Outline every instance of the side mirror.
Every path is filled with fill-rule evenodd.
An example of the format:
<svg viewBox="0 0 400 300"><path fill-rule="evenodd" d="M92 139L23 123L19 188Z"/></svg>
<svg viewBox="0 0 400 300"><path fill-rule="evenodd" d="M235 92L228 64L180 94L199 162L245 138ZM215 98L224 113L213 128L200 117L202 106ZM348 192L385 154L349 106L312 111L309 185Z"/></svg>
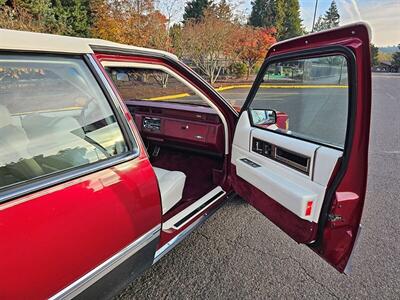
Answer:
<svg viewBox="0 0 400 300"><path fill-rule="evenodd" d="M269 125L276 124L277 120L277 114L275 110L263 109L250 109L253 125L258 126L267 126Z"/></svg>
<svg viewBox="0 0 400 300"><path fill-rule="evenodd" d="M120 72L116 74L116 80L119 81L127 82L129 81L129 77L126 73Z"/></svg>

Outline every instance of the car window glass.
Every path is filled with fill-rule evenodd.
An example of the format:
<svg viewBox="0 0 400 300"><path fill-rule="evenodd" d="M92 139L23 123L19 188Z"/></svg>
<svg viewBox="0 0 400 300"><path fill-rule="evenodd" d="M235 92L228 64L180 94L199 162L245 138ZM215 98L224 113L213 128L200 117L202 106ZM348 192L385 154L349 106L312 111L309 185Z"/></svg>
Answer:
<svg viewBox="0 0 400 300"><path fill-rule="evenodd" d="M348 110L348 100L349 96L347 63L345 57L339 55L323 57L284 61L268 65L264 74L264 78L249 109L258 113L262 110L269 114L271 110L276 112L276 125L253 123L253 126L276 131L308 140L335 146L343 148L346 134Z"/></svg>
<svg viewBox="0 0 400 300"><path fill-rule="evenodd" d="M105 67L106 70L116 86L121 96L125 100L133 100L156 101L194 105L209 106L206 102L189 87L182 82L177 78L162 70L141 68L125 67L127 68L115 67Z"/></svg>
<svg viewBox="0 0 400 300"><path fill-rule="evenodd" d="M0 188L23 182L35 178L65 170L101 161L128 151L128 148L114 114L102 91L88 68L81 58L74 58L35 56L23 56L1 55L0 63Z"/></svg>

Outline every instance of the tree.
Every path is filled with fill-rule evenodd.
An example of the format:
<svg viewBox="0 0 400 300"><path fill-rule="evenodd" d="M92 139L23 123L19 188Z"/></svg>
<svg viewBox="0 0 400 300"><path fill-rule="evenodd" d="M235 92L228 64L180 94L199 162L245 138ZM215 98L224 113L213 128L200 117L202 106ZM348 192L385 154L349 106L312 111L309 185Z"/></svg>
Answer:
<svg viewBox="0 0 400 300"><path fill-rule="evenodd" d="M384 62L388 62L392 61L392 54L390 53L385 53L381 51L379 51L378 54L378 63Z"/></svg>
<svg viewBox="0 0 400 300"><path fill-rule="evenodd" d="M233 13L231 5L225 0L222 0L218 3L213 3L210 7L210 9L212 9L215 16L220 19L227 21L231 21L233 18Z"/></svg>
<svg viewBox="0 0 400 300"><path fill-rule="evenodd" d="M276 25L277 5L277 1L273 0L256 0L251 2L252 8L251 14L249 18L249 25L256 27L273 27Z"/></svg>
<svg viewBox="0 0 400 300"><path fill-rule="evenodd" d="M182 46L183 41L182 38L182 25L178 23L175 24L170 27L169 31L169 35L171 43L171 51L175 53L178 57L182 57L183 53L182 52L183 47Z"/></svg>
<svg viewBox="0 0 400 300"><path fill-rule="evenodd" d="M378 58L379 48L375 46L375 45L371 43L370 46L371 62L372 66L375 66L379 64Z"/></svg>
<svg viewBox="0 0 400 300"><path fill-rule="evenodd" d="M188 2L187 1L184 11L183 17L184 23L188 21L200 21L204 15L205 10L206 10L212 6L213 2L212 0L192 0Z"/></svg>
<svg viewBox="0 0 400 300"><path fill-rule="evenodd" d="M276 42L275 35L275 29L256 28L249 26L242 26L235 31L234 39L236 43L233 43L234 47L232 52L236 56L235 58L246 65L247 73L247 80L254 69L255 65L262 59L264 58L269 48Z"/></svg>
<svg viewBox="0 0 400 300"><path fill-rule="evenodd" d="M326 12L324 16L325 23L326 23L328 28L334 28L339 26L340 21L340 17L337 6L335 0L333 0L329 8Z"/></svg>
<svg viewBox="0 0 400 300"><path fill-rule="evenodd" d="M337 7L336 2L333 0L330 6L323 16L320 16L317 21L312 31L316 31L316 32L333 28L338 27L340 22L340 16Z"/></svg>
<svg viewBox="0 0 400 300"><path fill-rule="evenodd" d="M52 2L55 11L55 15L58 22L62 21L64 29L62 34L67 35L84 37L88 37L90 34L90 29L92 21L91 19L90 2L89 0L56 0Z"/></svg>
<svg viewBox="0 0 400 300"><path fill-rule="evenodd" d="M91 2L91 10L93 11L94 17L91 34L96 37L118 42L137 46L150 47L169 50L170 46L166 22L166 17L154 8L152 0L97 0Z"/></svg>
<svg viewBox="0 0 400 300"><path fill-rule="evenodd" d="M5 1L0 7L0 28L9 29L22 30L36 32L47 32L45 24L38 22L32 13L29 12L29 10L19 6L13 6L5 5Z"/></svg>
<svg viewBox="0 0 400 300"><path fill-rule="evenodd" d="M186 22L180 35L181 41L179 44L181 49L177 50L182 53L183 58L190 60L203 74L207 76L211 84L214 84L219 76L222 69L226 64L227 58L230 57L230 47L231 42L230 38L235 30L235 26L230 22L220 19L214 14L212 9L207 9L204 13L204 17L197 21L196 19L192 19Z"/></svg>
<svg viewBox="0 0 400 300"><path fill-rule="evenodd" d="M400 70L400 43L398 46L399 51L398 51L394 53L393 53L392 57L392 61L391 62L393 67L397 69L398 70Z"/></svg>
<svg viewBox="0 0 400 300"><path fill-rule="evenodd" d="M6 1L0 2L0 24L2 28L16 29L50 33L85 37L89 36L89 30L91 22L90 17L89 0L40 0L36 1L30 0L21 0L17 1Z"/></svg>
<svg viewBox="0 0 400 300"><path fill-rule="evenodd" d="M302 20L300 16L300 6L298 0L287 0L282 4L283 10L285 13L281 27L282 28L277 28L277 36L278 40L283 40L298 36L303 34L304 32L302 25Z"/></svg>
<svg viewBox="0 0 400 300"><path fill-rule="evenodd" d="M319 17L316 22L314 26L313 31L316 32L322 31L327 29L324 20L323 16L319 16Z"/></svg>
<svg viewBox="0 0 400 300"><path fill-rule="evenodd" d="M161 0L157 2L157 8L166 16L167 20L167 26L169 29L172 25L174 19L180 12L184 2L184 0Z"/></svg>
<svg viewBox="0 0 400 300"><path fill-rule="evenodd" d="M272 27L276 29L276 36L278 40L282 40L303 34L302 21L300 17L300 6L298 0L254 0L252 3L252 11L249 20L249 24L256 27L272 28Z"/></svg>
<svg viewBox="0 0 400 300"><path fill-rule="evenodd" d="M5 1L1 7L1 11L2 17L0 21L3 28L29 30L38 32L61 33L64 31L65 24L62 22L57 22L54 8L51 0L40 0L36 1L30 0L20 0L18 1ZM23 23L27 21L27 24Z"/></svg>

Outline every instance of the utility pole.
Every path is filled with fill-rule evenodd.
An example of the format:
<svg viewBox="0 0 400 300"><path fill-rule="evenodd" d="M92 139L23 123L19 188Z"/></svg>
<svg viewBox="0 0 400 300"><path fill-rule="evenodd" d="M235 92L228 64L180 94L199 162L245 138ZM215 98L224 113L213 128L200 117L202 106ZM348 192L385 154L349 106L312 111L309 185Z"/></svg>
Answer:
<svg viewBox="0 0 400 300"><path fill-rule="evenodd" d="M314 15L313 19L312 28L312 32L314 32L314 29L316 16L318 4L318 0L316 0L315 5Z"/></svg>

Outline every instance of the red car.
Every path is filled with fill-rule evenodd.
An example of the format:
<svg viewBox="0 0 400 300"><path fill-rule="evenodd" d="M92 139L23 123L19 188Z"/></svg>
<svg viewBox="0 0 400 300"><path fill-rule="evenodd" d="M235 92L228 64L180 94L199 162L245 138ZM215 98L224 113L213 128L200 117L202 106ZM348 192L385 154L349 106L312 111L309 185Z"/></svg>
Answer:
<svg viewBox="0 0 400 300"><path fill-rule="evenodd" d="M365 24L354 25L285 41L272 46L240 113L208 84L172 54L103 41L6 30L0 30L0 243L0 299L57 299L110 297L167 253L233 195L238 194L297 242L306 245L340 272L347 272L359 230L366 189L368 147L371 101L369 31ZM281 89L262 89L261 84L269 68L283 70L288 63L295 70L296 82Z"/></svg>

